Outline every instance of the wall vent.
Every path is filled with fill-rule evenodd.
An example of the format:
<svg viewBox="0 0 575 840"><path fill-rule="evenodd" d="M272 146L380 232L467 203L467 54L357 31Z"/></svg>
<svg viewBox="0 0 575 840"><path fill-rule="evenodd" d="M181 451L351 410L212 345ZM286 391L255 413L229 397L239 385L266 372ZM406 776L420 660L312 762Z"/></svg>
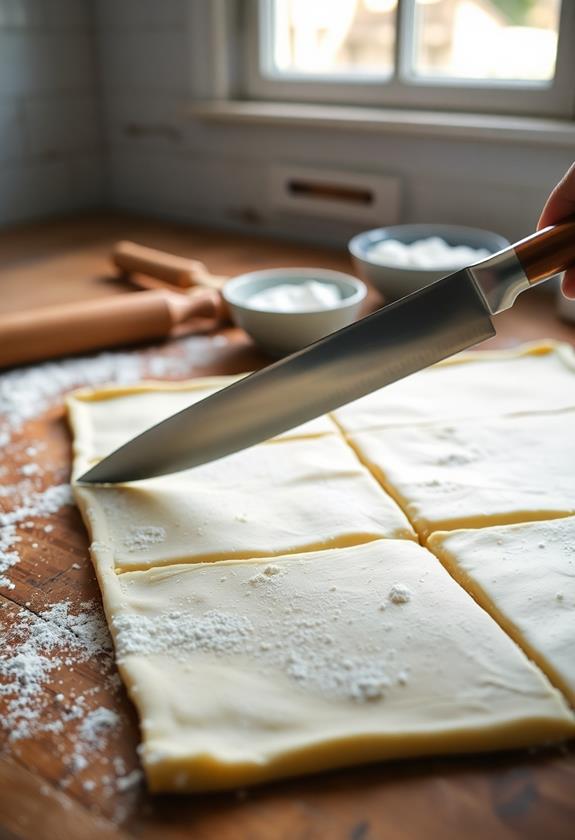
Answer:
<svg viewBox="0 0 575 840"><path fill-rule="evenodd" d="M396 224L399 218L401 183L398 176L347 171L285 165L276 165L271 168L269 188L270 205L274 209L293 213L340 219L344 221L370 223L376 226Z"/></svg>

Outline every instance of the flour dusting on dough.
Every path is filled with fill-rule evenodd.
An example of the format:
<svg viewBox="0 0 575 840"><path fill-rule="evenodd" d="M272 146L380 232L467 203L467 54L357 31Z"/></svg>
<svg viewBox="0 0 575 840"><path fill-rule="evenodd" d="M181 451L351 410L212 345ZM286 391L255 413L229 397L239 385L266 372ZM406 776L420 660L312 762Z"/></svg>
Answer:
<svg viewBox="0 0 575 840"><path fill-rule="evenodd" d="M391 588L388 596L390 601L395 604L404 604L410 601L413 593L411 591L408 587L400 583L396 583Z"/></svg>
<svg viewBox="0 0 575 840"><path fill-rule="evenodd" d="M166 532L164 528L160 526L145 526L141 527L132 527L123 541L129 552L133 552L146 550L157 544L164 542L166 538Z"/></svg>
<svg viewBox="0 0 575 840"><path fill-rule="evenodd" d="M300 687L328 698L363 703L383 700L389 687L400 682L404 668L394 662L395 652L376 642L351 649L345 657L336 642L336 626L343 614L356 613L345 591L329 597L320 605L316 597L291 588L289 566L270 563L260 565L260 571L252 576L247 567L243 584L259 603L258 611L263 607L266 616L256 622L244 614L216 609L200 613L186 609L176 609L153 616L136 613L117 615L113 620L117 656L120 663L133 655L151 656L157 654L188 662L191 654L208 654L220 657L239 656L262 673L281 672ZM227 576L219 577L220 585L226 586ZM227 584L234 588L235 571Z"/></svg>

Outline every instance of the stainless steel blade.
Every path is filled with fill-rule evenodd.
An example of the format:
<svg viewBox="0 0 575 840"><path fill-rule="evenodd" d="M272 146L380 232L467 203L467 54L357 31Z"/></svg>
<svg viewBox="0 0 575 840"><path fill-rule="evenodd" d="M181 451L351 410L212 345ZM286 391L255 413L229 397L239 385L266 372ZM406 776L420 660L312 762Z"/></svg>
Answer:
<svg viewBox="0 0 575 840"><path fill-rule="evenodd" d="M465 268L361 320L181 411L136 437L89 470L80 481L102 483L132 481L187 469L225 456L269 438L384 386L490 337L495 333L485 301L469 271Z"/></svg>

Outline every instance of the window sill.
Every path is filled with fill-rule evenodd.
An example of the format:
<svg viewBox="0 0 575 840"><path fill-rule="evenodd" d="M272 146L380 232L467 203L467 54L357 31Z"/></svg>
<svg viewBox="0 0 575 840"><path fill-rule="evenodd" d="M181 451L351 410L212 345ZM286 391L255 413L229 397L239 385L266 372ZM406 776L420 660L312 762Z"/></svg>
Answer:
<svg viewBox="0 0 575 840"><path fill-rule="evenodd" d="M246 101L213 100L193 103L190 114L205 121L298 126L314 128L345 129L393 134L444 137L474 141L526 143L560 147L573 147L575 143L575 122L567 120L447 112L374 108L352 106Z"/></svg>

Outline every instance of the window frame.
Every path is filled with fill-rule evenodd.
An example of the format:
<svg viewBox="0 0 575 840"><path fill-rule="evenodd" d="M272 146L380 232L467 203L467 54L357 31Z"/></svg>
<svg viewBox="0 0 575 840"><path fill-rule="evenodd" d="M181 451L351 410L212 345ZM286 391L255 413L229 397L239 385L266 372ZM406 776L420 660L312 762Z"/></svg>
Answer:
<svg viewBox="0 0 575 840"><path fill-rule="evenodd" d="M554 79L549 82L517 82L501 81L485 82L481 80L421 78L410 74L409 57L414 45L414 0L398 0L395 57L395 68L390 77L368 75L319 77L311 75L292 73L273 74L269 66L262 69L261 57L266 48L265 37L271 26L271 0L244 0L239 9L243 35L241 66L243 71L240 92L241 98L256 101L278 101L417 109L438 109L452 111L549 117L573 118L575 111L575 50L569 48L575 41L575 2L562 1L560 16L556 71Z"/></svg>

